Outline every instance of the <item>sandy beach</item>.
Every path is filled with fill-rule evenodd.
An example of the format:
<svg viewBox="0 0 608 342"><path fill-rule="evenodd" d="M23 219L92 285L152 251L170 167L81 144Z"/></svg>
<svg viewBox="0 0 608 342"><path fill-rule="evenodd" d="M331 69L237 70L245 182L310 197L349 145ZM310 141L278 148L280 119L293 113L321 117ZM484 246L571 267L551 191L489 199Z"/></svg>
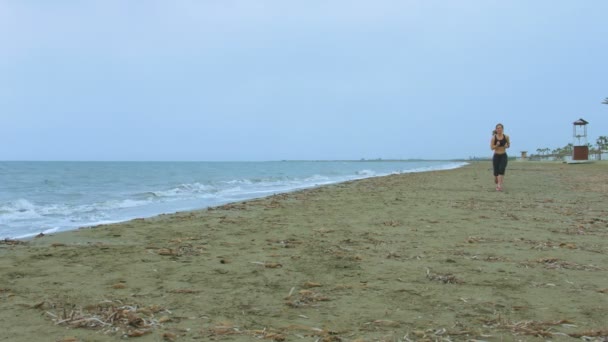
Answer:
<svg viewBox="0 0 608 342"><path fill-rule="evenodd" d="M43 236L27 241L0 241L0 341L114 341L127 338L139 341L318 341L485 341L608 340L608 162L576 165L512 161L508 167L504 192L495 192L490 162L476 162L460 169L388 176L343 183L191 212L185 212Z"/></svg>

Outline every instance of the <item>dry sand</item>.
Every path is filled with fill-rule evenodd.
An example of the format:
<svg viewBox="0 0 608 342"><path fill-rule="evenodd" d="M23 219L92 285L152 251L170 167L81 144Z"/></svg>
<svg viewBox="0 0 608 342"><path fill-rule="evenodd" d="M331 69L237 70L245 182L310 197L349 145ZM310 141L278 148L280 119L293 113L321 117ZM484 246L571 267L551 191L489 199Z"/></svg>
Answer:
<svg viewBox="0 0 608 342"><path fill-rule="evenodd" d="M128 336L137 341L247 341L263 339L281 341L513 341L578 340L608 341L608 163L578 164L510 162L503 192L495 192L489 162L478 162L457 170L397 175L344 183L192 212L167 215L41 237L26 242L8 241L0 242L0 341L117 341Z"/></svg>

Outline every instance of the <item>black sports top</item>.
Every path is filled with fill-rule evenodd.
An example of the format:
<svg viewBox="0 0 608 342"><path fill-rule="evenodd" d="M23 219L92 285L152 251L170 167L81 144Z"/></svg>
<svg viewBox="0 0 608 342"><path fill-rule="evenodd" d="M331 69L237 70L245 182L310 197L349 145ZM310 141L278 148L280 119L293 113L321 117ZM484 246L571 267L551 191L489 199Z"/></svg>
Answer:
<svg viewBox="0 0 608 342"><path fill-rule="evenodd" d="M501 147L505 146L507 142L506 134L505 136L503 133L503 139L499 140L498 139L496 135L494 136L495 142L498 142Z"/></svg>

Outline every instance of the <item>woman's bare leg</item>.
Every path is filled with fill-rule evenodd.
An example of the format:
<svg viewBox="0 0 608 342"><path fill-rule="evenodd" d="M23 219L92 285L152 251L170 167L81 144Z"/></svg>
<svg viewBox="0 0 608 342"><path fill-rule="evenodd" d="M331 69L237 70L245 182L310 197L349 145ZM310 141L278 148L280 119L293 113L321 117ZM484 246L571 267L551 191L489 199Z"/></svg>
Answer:
<svg viewBox="0 0 608 342"><path fill-rule="evenodd" d="M497 178L498 186L501 191L503 186L504 175L499 175Z"/></svg>

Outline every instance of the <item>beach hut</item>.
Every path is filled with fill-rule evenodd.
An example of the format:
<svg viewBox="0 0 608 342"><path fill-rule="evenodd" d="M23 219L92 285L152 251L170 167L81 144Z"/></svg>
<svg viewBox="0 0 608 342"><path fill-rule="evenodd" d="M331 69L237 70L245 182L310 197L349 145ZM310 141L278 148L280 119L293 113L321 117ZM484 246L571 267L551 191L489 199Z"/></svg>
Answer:
<svg viewBox="0 0 608 342"><path fill-rule="evenodd" d="M521 151L521 160L527 160L527 151Z"/></svg>
<svg viewBox="0 0 608 342"><path fill-rule="evenodd" d="M581 118L573 122L573 136L574 140L573 147L573 152L572 161L584 161L588 160L589 154L589 149L587 141L587 126L588 122Z"/></svg>

